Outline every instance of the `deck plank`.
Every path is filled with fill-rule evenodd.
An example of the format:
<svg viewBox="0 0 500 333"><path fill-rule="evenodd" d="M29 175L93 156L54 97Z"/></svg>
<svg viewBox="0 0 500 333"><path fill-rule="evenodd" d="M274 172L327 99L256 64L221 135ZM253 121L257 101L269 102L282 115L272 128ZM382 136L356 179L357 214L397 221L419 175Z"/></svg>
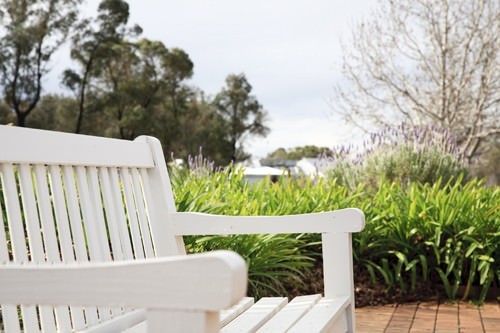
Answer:
<svg viewBox="0 0 500 333"><path fill-rule="evenodd" d="M398 305L385 331L387 333L396 333L409 332L412 325L417 308L418 304L416 303L410 303L408 304L402 304Z"/></svg>
<svg viewBox="0 0 500 333"><path fill-rule="evenodd" d="M393 314L396 308L396 305L392 305L379 306L367 307L356 309L356 333L383 333Z"/></svg>
<svg viewBox="0 0 500 333"><path fill-rule="evenodd" d="M460 333L483 333L484 331L480 313L477 305L470 304L464 303L459 303L459 323Z"/></svg>
<svg viewBox="0 0 500 333"><path fill-rule="evenodd" d="M409 333L423 333L434 332L435 327L436 323L436 319L438 308L437 302L423 302L418 304L414 319Z"/></svg>
<svg viewBox="0 0 500 333"><path fill-rule="evenodd" d="M458 318L458 304L445 303L441 303L438 308L438 312L436 320L436 326L435 333L459 333Z"/></svg>
<svg viewBox="0 0 500 333"><path fill-rule="evenodd" d="M490 303L486 303L480 307L480 313L485 332L488 333L500 332L500 304L497 302L492 302Z"/></svg>

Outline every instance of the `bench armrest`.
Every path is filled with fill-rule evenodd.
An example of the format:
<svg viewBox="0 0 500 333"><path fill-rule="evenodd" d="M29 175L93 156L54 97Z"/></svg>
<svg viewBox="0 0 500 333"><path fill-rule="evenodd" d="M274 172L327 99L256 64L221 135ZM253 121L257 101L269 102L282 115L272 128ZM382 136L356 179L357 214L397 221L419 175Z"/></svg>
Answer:
<svg viewBox="0 0 500 333"><path fill-rule="evenodd" d="M293 215L281 216L228 216L188 212L176 213L171 214L172 226L174 234L179 235L211 235L248 234L255 234L302 233L355 232L361 231L364 227L365 223L364 213L361 210L354 208L348 208L334 211L317 213Z"/></svg>
<svg viewBox="0 0 500 333"><path fill-rule="evenodd" d="M51 265L10 264L0 267L0 304L30 304L92 306L117 306L156 309L171 309L217 311L233 305L246 295L247 276L246 265L243 259L234 252L224 251L215 251L210 253L155 259L122 261L102 263L55 264Z"/></svg>

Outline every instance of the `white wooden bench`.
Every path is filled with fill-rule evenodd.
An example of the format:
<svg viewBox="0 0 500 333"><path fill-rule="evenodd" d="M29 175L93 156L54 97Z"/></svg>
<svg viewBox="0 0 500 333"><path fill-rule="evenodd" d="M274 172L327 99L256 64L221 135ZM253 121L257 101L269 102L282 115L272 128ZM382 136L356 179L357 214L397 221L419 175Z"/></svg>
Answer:
<svg viewBox="0 0 500 333"><path fill-rule="evenodd" d="M275 217L234 217L176 212L167 169L159 140L151 137L140 137L133 141L120 140L4 126L0 126L0 281L1 324L6 332L214 332L353 332L355 326L351 234L364 228L364 214L355 208L322 213ZM263 298L254 304L253 299L246 297L247 274L244 260L234 252L222 251L186 256L182 236L198 234L251 234L255 233L322 233L324 270L324 297L317 295L298 297L290 302L281 297Z"/></svg>

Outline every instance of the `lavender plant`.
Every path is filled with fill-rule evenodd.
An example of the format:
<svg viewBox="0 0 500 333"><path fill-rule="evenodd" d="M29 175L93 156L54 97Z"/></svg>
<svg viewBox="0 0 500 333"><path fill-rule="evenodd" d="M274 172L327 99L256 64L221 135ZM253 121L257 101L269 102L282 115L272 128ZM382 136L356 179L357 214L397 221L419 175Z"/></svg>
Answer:
<svg viewBox="0 0 500 333"><path fill-rule="evenodd" d="M363 142L362 147L345 146L335 147L330 155L324 155L323 159L327 169L327 175L331 178L336 178L339 183L353 189L360 183L376 188L382 179L407 185L414 181L421 183L434 183L441 178L444 184L451 179L456 179L463 175L463 180L467 181L468 165L464 158L463 152L457 144L457 137L445 129L433 126L419 127L413 127L403 124L395 128L385 128L379 132L371 133L369 138Z"/></svg>

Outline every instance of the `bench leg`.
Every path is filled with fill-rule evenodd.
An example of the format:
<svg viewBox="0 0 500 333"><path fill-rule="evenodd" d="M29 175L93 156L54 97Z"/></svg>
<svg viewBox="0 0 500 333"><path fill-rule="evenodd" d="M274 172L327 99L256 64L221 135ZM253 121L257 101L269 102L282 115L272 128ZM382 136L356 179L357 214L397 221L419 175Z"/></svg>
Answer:
<svg viewBox="0 0 500 333"><path fill-rule="evenodd" d="M334 298L340 296L350 296L351 303L346 310L346 320L347 332L351 333L355 331L354 302L353 262L351 233L322 233L324 270L325 298Z"/></svg>
<svg viewBox="0 0 500 333"><path fill-rule="evenodd" d="M212 333L219 332L219 312L183 311L164 310L152 309L148 309L146 314L147 324L147 333L154 333L169 332L174 333L189 332Z"/></svg>

